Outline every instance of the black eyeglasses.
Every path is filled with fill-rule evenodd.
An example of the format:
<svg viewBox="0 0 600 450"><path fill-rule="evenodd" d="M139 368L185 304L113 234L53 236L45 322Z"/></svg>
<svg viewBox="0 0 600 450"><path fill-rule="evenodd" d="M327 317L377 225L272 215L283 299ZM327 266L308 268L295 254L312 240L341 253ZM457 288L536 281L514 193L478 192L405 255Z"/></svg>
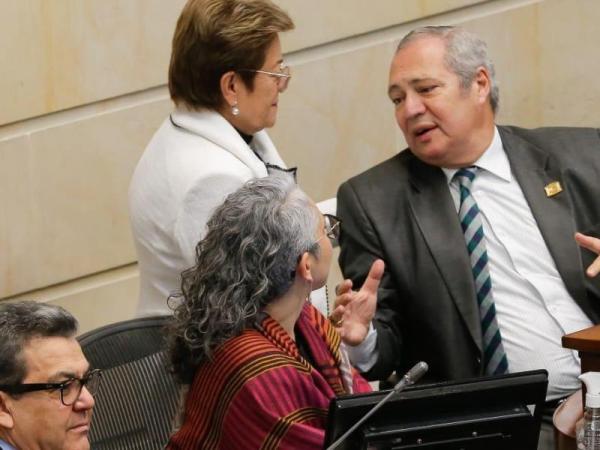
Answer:
<svg viewBox="0 0 600 450"><path fill-rule="evenodd" d="M69 406L75 403L80 397L84 385L93 397L98 393L101 377L101 370L96 369L91 371L85 376L81 378L72 378L60 383L31 383L12 385L0 385L0 391L15 395L31 392L46 390L60 390L60 395L61 401L65 406Z"/></svg>

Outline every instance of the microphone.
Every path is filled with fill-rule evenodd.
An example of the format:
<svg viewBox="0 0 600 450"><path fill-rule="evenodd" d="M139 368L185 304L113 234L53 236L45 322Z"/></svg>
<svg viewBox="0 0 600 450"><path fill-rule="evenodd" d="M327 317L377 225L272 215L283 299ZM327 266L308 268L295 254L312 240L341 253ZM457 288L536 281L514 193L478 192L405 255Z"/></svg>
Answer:
<svg viewBox="0 0 600 450"><path fill-rule="evenodd" d="M352 433L368 419L378 410L395 394L399 393L406 387L413 384L421 378L428 370L428 364L422 361L413 366L401 379L386 396L382 399L357 422L332 444L325 450L332 450L336 448Z"/></svg>

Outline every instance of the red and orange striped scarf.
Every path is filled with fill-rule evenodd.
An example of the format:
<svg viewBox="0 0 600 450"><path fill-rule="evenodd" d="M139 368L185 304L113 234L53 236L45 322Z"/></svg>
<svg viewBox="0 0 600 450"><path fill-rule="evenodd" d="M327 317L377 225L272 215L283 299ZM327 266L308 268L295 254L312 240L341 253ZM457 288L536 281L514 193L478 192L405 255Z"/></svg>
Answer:
<svg viewBox="0 0 600 450"><path fill-rule="evenodd" d="M247 329L239 336L229 339L215 353L212 360L199 367L187 397L184 424L171 439L167 449L225 449L229 450L270 449L315 449L322 448L327 411L331 398L351 392L365 392L370 390L369 384L352 369L344 370L352 379L352 387L343 385L344 365L339 334L316 309L307 303L303 309L296 326L296 333L301 333L315 363L314 367L301 356L294 341L276 321L267 315L255 329Z"/></svg>

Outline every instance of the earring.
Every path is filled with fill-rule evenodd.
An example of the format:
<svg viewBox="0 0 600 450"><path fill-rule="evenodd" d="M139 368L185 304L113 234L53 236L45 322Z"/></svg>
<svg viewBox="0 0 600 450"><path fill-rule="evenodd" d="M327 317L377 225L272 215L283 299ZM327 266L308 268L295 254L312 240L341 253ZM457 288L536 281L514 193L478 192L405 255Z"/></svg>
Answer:
<svg viewBox="0 0 600 450"><path fill-rule="evenodd" d="M237 102L231 107L231 111L234 116L238 116L240 114L240 110L237 105Z"/></svg>
<svg viewBox="0 0 600 450"><path fill-rule="evenodd" d="M309 287L308 292L305 298L305 301L309 303L312 303L311 295L312 291L312 280L310 280L309 283Z"/></svg>

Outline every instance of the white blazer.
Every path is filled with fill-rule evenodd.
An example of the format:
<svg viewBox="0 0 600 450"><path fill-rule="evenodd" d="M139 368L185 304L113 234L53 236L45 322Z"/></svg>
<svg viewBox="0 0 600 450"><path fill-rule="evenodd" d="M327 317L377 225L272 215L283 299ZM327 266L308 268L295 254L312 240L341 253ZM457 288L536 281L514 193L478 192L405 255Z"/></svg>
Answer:
<svg viewBox="0 0 600 450"><path fill-rule="evenodd" d="M170 312L167 303L168 296L180 288L180 273L195 263L195 246L205 233L205 225L213 210L223 202L226 196L239 188L249 179L267 176L267 170L263 162L285 167L274 145L264 130L255 134L250 148L229 122L215 111L192 112L177 108L163 123L146 148L134 172L129 189L129 202L130 220L140 268L140 298L138 306L138 315L164 314ZM258 153L263 161L256 156L252 149Z"/></svg>

